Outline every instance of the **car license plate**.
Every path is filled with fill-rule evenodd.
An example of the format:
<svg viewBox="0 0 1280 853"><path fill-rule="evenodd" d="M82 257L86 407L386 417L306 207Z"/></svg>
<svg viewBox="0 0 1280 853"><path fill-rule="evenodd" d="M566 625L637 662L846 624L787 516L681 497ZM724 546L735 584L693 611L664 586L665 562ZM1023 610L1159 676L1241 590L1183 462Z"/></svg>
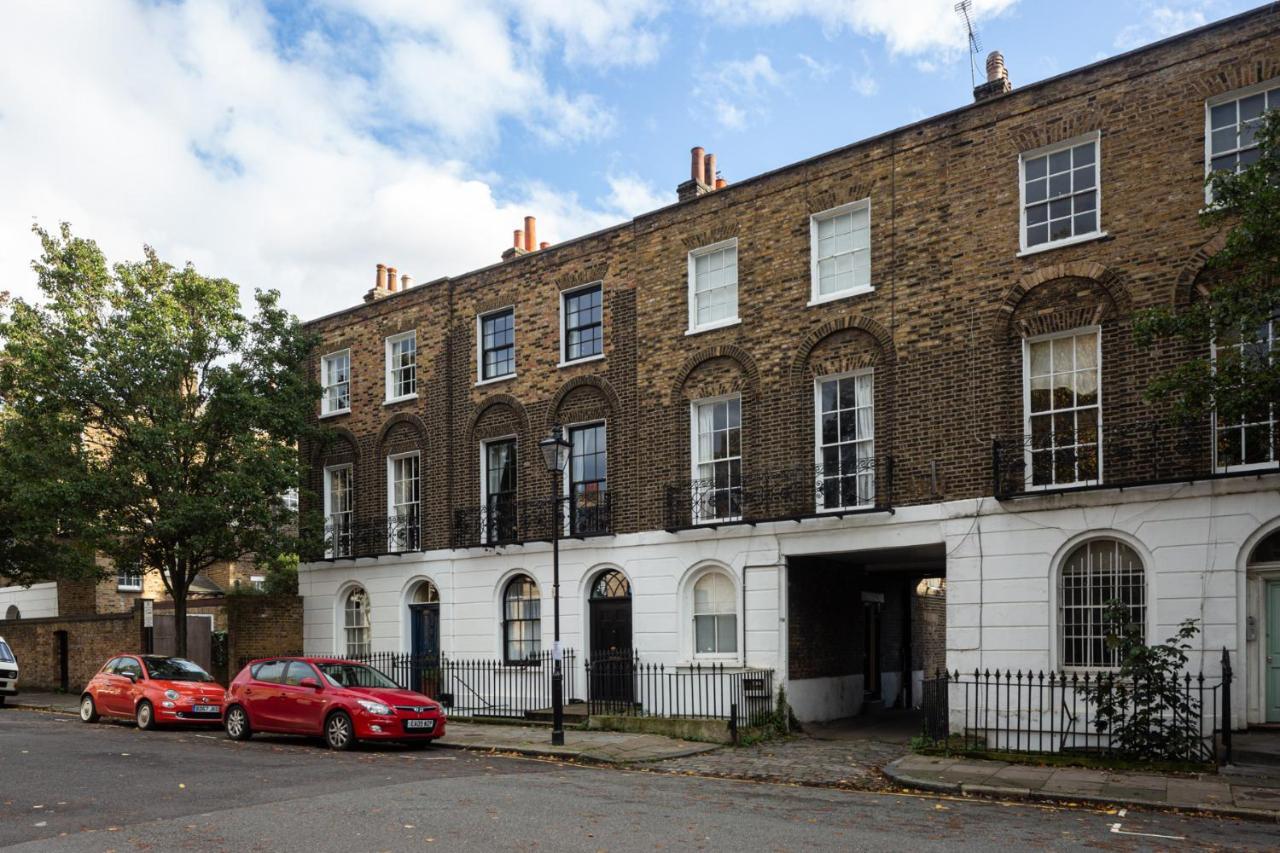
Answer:
<svg viewBox="0 0 1280 853"><path fill-rule="evenodd" d="M411 719L404 721L406 729L411 730L416 729L430 731L434 729L435 724L435 720L431 719Z"/></svg>
<svg viewBox="0 0 1280 853"><path fill-rule="evenodd" d="M216 713L220 710L218 705L193 705L192 710L195 713Z"/></svg>

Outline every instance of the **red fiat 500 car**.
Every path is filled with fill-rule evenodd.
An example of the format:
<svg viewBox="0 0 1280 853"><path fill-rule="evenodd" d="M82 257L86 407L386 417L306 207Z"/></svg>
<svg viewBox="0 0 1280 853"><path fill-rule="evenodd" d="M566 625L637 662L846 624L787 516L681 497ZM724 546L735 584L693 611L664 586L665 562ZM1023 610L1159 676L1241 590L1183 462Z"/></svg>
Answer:
<svg viewBox="0 0 1280 853"><path fill-rule="evenodd" d="M162 723L221 723L226 691L197 664L182 658L153 655L120 655L109 660L86 686L81 695L80 716L85 723L92 723L103 717L133 718L140 729L149 730Z"/></svg>
<svg viewBox="0 0 1280 853"><path fill-rule="evenodd" d="M253 661L238 674L228 689L225 729L229 738L245 741L253 732L321 735L330 749L347 750L361 739L425 743L445 735L446 716L439 703L422 694L400 688L386 676L371 667L351 661L331 658L282 658Z"/></svg>

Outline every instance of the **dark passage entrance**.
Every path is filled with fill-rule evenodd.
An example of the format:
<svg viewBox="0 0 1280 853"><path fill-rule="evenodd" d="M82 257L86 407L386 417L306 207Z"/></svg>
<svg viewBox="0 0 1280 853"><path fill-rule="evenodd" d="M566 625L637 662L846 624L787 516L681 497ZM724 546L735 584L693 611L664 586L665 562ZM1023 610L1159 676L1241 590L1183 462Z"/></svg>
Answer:
<svg viewBox="0 0 1280 853"><path fill-rule="evenodd" d="M593 702L625 704L632 702L634 695L632 635L632 603L629 583L624 575L615 570L608 570L598 576L592 586L589 604L590 634L590 697Z"/></svg>

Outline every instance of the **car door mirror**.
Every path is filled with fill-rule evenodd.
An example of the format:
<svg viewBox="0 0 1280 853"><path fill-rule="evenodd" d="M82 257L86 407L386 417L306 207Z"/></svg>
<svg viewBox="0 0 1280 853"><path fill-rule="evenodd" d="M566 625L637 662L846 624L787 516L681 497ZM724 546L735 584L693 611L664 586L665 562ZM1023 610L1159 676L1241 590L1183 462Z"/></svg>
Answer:
<svg viewBox="0 0 1280 853"><path fill-rule="evenodd" d="M122 675L126 678L132 683L136 684L138 680L137 674L132 672L123 672Z"/></svg>
<svg viewBox="0 0 1280 853"><path fill-rule="evenodd" d="M304 677L297 683L301 687L319 690L321 686L319 682L314 677Z"/></svg>

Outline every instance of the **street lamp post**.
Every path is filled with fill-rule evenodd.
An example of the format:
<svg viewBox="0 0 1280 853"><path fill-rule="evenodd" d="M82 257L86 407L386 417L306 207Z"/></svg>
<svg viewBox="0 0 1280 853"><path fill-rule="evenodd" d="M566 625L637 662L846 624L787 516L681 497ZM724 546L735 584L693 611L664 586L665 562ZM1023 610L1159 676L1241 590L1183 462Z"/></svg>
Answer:
<svg viewBox="0 0 1280 853"><path fill-rule="evenodd" d="M551 534L553 555L553 608L554 630L552 688L552 706L553 716L552 745L564 745L563 717L563 678L560 627L559 564L559 544L561 517L559 512L560 500L560 482L571 453L571 442L565 439L562 427L556 423L550 436L539 442L552 482L552 530Z"/></svg>

